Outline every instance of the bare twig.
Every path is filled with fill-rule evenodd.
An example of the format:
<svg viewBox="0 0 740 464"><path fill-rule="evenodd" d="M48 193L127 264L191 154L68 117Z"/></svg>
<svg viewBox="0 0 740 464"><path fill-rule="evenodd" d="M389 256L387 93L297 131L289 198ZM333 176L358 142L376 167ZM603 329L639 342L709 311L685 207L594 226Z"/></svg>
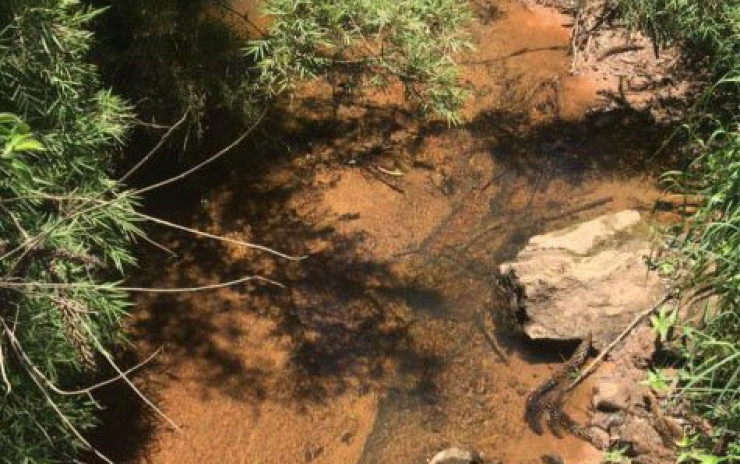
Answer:
<svg viewBox="0 0 740 464"><path fill-rule="evenodd" d="M173 125L169 129L160 139L158 142L145 156L120 178L118 179L117 183L121 184L137 171L142 166L160 149L179 126L183 124L187 119L189 112L186 110L181 118Z"/></svg>
<svg viewBox="0 0 740 464"><path fill-rule="evenodd" d="M220 7L233 15L238 17L243 20L251 27L261 35L264 36L268 35L267 31L261 28L250 19L248 13L240 13L237 11L226 2L221 0L217 0Z"/></svg>
<svg viewBox="0 0 740 464"><path fill-rule="evenodd" d="M213 234L188 227L138 212L133 213L149 221L175 229L187 232L196 235L224 242L242 246L267 252L276 256L293 261L299 261L305 259L307 256L293 256L285 254L271 248L265 246Z"/></svg>
<svg viewBox="0 0 740 464"><path fill-rule="evenodd" d="M120 379L124 381L141 400L166 421L177 431L181 433L181 428L167 415L139 390L139 389L120 368L116 363L113 357L96 337L94 332L84 320L81 320L82 325L86 330L90 338L93 342L98 350L108 362L111 367L118 373Z"/></svg>
<svg viewBox="0 0 740 464"><path fill-rule="evenodd" d="M3 350L3 344L0 338L0 374L4 383L6 387L6 395L11 393L12 389L12 385L9 380L5 367L5 358Z"/></svg>
<svg viewBox="0 0 740 464"><path fill-rule="evenodd" d="M194 235L205 237L215 240L264 251L282 258L294 261L304 260L307 256L294 256L285 254L266 246L240 240L230 238L209 233L151 216L134 210L131 213L143 219L165 226L190 233ZM57 201L69 201L73 200L88 201L92 201L102 207L111 204L111 201L98 200L87 197L64 196L40 195L37 197ZM12 254L12 252L7 252L0 260Z"/></svg>
<svg viewBox="0 0 740 464"><path fill-rule="evenodd" d="M398 169L396 167L396 169L392 171L376 165L375 169L382 173L395 177L403 177L404 173Z"/></svg>
<svg viewBox="0 0 740 464"><path fill-rule="evenodd" d="M206 291L224 288L253 280L262 281L282 288L286 288L282 283L260 276L247 276L241 278L225 282L200 286L192 287L166 288L125 287L117 287L117 289L130 292L153 293L180 293Z"/></svg>
<svg viewBox="0 0 740 464"><path fill-rule="evenodd" d="M253 280L257 280L269 283L285 289L284 285L276 281L264 277L252 275L225 282L200 286L190 287L159 288L153 287L129 287L110 285L105 285L90 283L58 283L17 281L0 281L0 288L4 288L16 290L27 288L30 289L38 288L45 289L89 289L145 293L180 293L205 291L223 288Z"/></svg>
<svg viewBox="0 0 740 464"><path fill-rule="evenodd" d="M246 137L252 133L254 129L258 126L264 117L267 111L268 106L265 106L255 122L236 139L230 144L224 148L193 167L179 174L145 187L135 190L132 194L142 194L170 184L178 181L200 170L207 165L215 161L230 151L241 143Z"/></svg>
<svg viewBox="0 0 740 464"><path fill-rule="evenodd" d="M15 215L3 205L0 205L0 206L8 215L25 240L28 240L30 237L25 229L23 228Z"/></svg>
<svg viewBox="0 0 740 464"><path fill-rule="evenodd" d="M564 390L569 391L576 387L579 383L592 373L605 358L614 348L619 343L646 317L657 309L673 297L672 292L668 291L653 306L638 314L624 330L592 361L586 369L582 371L578 377Z"/></svg>
<svg viewBox="0 0 740 464"><path fill-rule="evenodd" d="M178 257L178 254L164 245L156 241L145 235L141 237L144 238L142 239L159 249L170 255L170 257L174 258Z"/></svg>
<svg viewBox="0 0 740 464"><path fill-rule="evenodd" d="M161 347L144 360L138 363L121 374L115 376L84 388L73 390L66 390L58 387L42 373L25 352L22 345L14 333L7 328L7 325L3 324L3 329L14 350L28 368L46 384L48 388L58 394L65 396L71 396L87 394L97 389L112 383L122 378L122 376L128 375L136 371L150 362L162 351Z"/></svg>

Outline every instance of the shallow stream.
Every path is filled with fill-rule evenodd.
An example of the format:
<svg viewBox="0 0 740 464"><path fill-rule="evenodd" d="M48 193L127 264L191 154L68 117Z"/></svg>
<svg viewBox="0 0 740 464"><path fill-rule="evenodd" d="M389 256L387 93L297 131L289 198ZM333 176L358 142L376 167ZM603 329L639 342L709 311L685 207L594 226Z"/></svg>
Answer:
<svg viewBox="0 0 740 464"><path fill-rule="evenodd" d="M155 247L143 250L143 283L160 287L207 284L255 273L281 282L285 289L259 282L209 293L140 297L130 327L139 358L162 346L163 352L137 379L183 431L168 430L125 393L115 389L106 393L112 408L98 443L121 462L160 464L242 463L247 464L422 464L446 445L469 447L508 464L538 463L542 454L559 454L568 463L598 463L601 454L577 438L533 434L522 420L525 394L550 374L572 346L533 346L495 326L491 313L498 300L493 270L515 254L532 235L627 207L649 212L657 193L642 161L658 139L644 115L627 111L604 114L589 111L599 102L600 81L569 75L569 19L553 11L511 0L475 3L478 18L471 31L479 48L462 62L473 95L460 127L421 123L392 91L337 105L328 84L312 84L269 118L263 142L256 142L200 175L197 181L148 199L148 208L165 218L237 239L255 241L308 259L293 262L251 250L164 230L152 230L152 238L174 252L172 256ZM578 419L586 415L590 385L584 383L567 406ZM403 177L388 176L376 168L404 171Z"/></svg>

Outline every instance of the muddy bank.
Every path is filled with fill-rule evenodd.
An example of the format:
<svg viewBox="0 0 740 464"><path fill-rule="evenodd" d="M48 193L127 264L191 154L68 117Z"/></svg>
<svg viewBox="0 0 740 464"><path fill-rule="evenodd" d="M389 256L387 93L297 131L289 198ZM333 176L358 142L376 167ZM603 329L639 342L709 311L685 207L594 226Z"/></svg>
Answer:
<svg viewBox="0 0 740 464"><path fill-rule="evenodd" d="M137 379L183 430L178 433L155 423L123 396L115 396L119 408L108 427L128 440L99 440L121 463L176 463L423 463L446 445L467 446L508 463L539 462L541 454L558 453L566 462L597 463L602 454L576 437L537 436L522 419L523 400L528 391L552 373L573 346L528 347L523 340L500 333L488 313L498 295L493 272L498 264L513 257L532 235L628 207L649 214L658 193L644 160L656 147L663 129L647 114L625 108L605 118L588 112L601 104L598 82L570 74L567 19L554 11L503 1L483 5L471 30L480 47L462 60L473 95L461 126L455 128L420 122L396 93L369 95L354 101L336 102L327 83L311 84L269 118L263 140L202 173L197 182L149 199L151 209L163 217L237 239L255 241L307 259L292 262L251 250L167 231L152 231L154 238L173 252L171 256L151 247L144 257L142 283L162 287L207 284L257 273L283 283L286 289L257 282L211 293L139 297L130 332L140 357L162 346L164 352ZM573 394L573 416L586 419L592 385L585 383Z"/></svg>

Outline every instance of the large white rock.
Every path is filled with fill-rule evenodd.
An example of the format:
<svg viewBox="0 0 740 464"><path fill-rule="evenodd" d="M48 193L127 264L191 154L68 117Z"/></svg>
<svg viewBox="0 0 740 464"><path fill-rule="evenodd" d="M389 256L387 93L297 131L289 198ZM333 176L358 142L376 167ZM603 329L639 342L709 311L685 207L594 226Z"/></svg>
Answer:
<svg viewBox="0 0 740 464"><path fill-rule="evenodd" d="M501 266L502 275L513 269L524 289L524 332L533 339L569 340L580 339L592 332L596 349L603 348L631 321L635 314L653 305L661 289L660 278L648 270L643 257L649 255L650 245L647 240L631 236L628 230L640 221L640 214L635 211L624 211L598 218L571 228L533 237L513 262Z"/></svg>

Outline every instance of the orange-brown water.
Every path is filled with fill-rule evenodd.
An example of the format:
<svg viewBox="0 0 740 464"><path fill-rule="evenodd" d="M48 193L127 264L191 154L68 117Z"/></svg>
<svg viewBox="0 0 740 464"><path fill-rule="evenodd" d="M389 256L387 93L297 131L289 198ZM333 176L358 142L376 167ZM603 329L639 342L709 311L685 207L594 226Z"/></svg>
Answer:
<svg viewBox="0 0 740 464"><path fill-rule="evenodd" d="M493 271L499 263L514 256L531 235L628 206L649 212L657 193L642 161L653 149L651 125L638 114L589 115L588 108L597 105L597 85L586 78L568 77L568 30L561 15L512 0L476 4L480 19L470 28L479 49L461 59L472 94L463 125L453 128L419 122L393 91L336 106L328 84L309 84L268 121L264 137L277 139L235 154L194 181L152 200L152 209L168 218L230 237L254 241L309 258L295 263L253 251L167 231L153 231L153 237L177 254L173 258L152 247L143 261L143 282L159 287L200 285L257 273L284 283L285 289L259 283L212 292L139 297L130 329L140 357L162 346L163 352L137 379L182 430L169 430L119 390L109 391L110 416L100 445L122 462L160 464L232 463L237 464L409 464L424 463L443 446L468 446L507 463L537 463L543 454L556 453L570 463L598 463L601 454L577 438L533 434L522 420L526 392L547 377L567 353L567 347L534 347L494 326L490 313L497 301ZM585 382L568 403L576 417L586 417L590 386ZM403 177L386 176L377 167L404 170Z"/></svg>

